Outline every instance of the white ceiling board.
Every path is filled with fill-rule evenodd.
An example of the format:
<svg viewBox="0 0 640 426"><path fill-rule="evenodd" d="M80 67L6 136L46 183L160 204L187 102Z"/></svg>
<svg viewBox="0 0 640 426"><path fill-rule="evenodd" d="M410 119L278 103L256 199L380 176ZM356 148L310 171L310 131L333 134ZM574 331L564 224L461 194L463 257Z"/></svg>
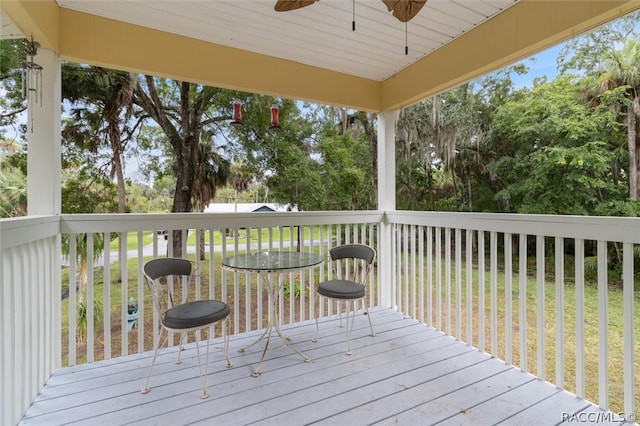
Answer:
<svg viewBox="0 0 640 426"><path fill-rule="evenodd" d="M406 25L393 17L381 0L355 0L356 31L351 31L354 3L350 0L321 0L305 8L287 12L274 12L275 0L154 0L56 0L62 7L231 47L250 51L378 81L382 81L514 4L520 0L429 0L416 17ZM405 55L405 39L408 46L408 55Z"/></svg>

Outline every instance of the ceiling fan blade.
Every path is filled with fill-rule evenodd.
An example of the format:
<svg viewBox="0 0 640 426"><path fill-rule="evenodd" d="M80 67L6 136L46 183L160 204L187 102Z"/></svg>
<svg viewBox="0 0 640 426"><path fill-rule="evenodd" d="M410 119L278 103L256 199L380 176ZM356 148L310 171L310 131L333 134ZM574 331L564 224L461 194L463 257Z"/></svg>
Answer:
<svg viewBox="0 0 640 426"><path fill-rule="evenodd" d="M393 11L393 16L402 22L407 22L417 15L426 2L428 0L382 0L387 7L389 11Z"/></svg>
<svg viewBox="0 0 640 426"><path fill-rule="evenodd" d="M277 1L274 7L275 11L281 12L294 10L302 8L312 4L317 0L277 0Z"/></svg>

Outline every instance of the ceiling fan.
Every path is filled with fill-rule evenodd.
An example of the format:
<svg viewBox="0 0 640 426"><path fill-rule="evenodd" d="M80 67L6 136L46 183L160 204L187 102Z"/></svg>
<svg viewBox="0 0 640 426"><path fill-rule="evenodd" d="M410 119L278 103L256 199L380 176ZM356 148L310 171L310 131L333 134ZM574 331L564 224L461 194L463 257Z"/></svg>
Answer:
<svg viewBox="0 0 640 426"><path fill-rule="evenodd" d="M381 0L387 7L388 11L393 11L393 16L402 22L407 22L416 16L427 0ZM279 12L289 11L299 9L311 5L318 0L277 0L274 9Z"/></svg>

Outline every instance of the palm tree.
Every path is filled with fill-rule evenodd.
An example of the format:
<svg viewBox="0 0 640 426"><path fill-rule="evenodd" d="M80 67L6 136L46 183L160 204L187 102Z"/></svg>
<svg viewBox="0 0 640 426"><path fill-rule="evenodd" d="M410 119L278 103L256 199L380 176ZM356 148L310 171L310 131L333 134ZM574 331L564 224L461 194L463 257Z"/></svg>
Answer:
<svg viewBox="0 0 640 426"><path fill-rule="evenodd" d="M640 181L638 174L639 169L638 164L640 160L639 156L637 132L637 117L640 113L640 42L634 39L629 39L620 51L611 50L604 61L605 72L601 75L599 88L601 93L620 88L624 90L624 94L627 100L622 107L622 111L626 114L627 142L629 154L629 177L630 199L637 200Z"/></svg>
<svg viewBox="0 0 640 426"><path fill-rule="evenodd" d="M230 172L230 163L213 149L213 144L200 141L198 146L197 155L198 156L195 173L192 191L192 199L193 209L199 212L203 212L207 204L215 198L217 189L224 186L228 183ZM204 235L202 232L199 239L200 249L200 260L204 260Z"/></svg>
<svg viewBox="0 0 640 426"><path fill-rule="evenodd" d="M255 174L248 165L241 160L235 157L233 164L231 166L231 170L230 183L235 192L235 211L237 211L238 194L246 190L251 182L253 181Z"/></svg>
<svg viewBox="0 0 640 426"><path fill-rule="evenodd" d="M104 145L110 146L111 154L109 169L109 178L116 178L118 198L118 213L126 213L126 193L123 162L126 143L133 132L129 130L129 122L133 112L132 96L135 85L134 81L129 73L96 67L67 63L64 67L62 74L62 96L73 105L80 105L72 110L72 115L76 118L62 131L66 139L95 153ZM123 265L122 256L126 257L126 239L122 235L118 243L119 264ZM118 279L120 282L122 272L120 267Z"/></svg>

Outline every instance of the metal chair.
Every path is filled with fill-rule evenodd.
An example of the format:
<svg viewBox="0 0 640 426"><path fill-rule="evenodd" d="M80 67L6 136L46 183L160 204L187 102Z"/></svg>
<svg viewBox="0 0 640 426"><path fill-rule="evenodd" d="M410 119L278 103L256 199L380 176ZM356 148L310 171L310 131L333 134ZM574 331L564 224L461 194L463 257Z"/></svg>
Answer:
<svg viewBox="0 0 640 426"><path fill-rule="evenodd" d="M366 293L366 284L376 253L373 248L362 244L348 244L335 247L329 253L334 273L333 279L319 283L317 291L317 297L323 297L334 300L346 302L346 331L347 355L352 355L350 343L352 330L355 319L356 305L357 301L363 301L365 314L368 318L372 336L376 336L374 330L366 301L364 300ZM319 308L316 312L316 332L312 341L316 343L319 330L318 319ZM349 326L349 302L353 302L351 324ZM342 313L340 313L340 326L342 326Z"/></svg>
<svg viewBox="0 0 640 426"><path fill-rule="evenodd" d="M149 392L149 382L152 370L161 347L166 342L170 332L180 333L180 343L176 365L181 363L181 354L183 342L188 332L193 331L195 335L197 356L202 387L202 400L208 397L206 382L209 348L209 342L207 341L206 357L204 367L201 361L199 343L200 337L198 331L205 329L218 322L223 321L224 351L228 367L232 366L228 354L228 344L229 338L227 317L230 313L230 308L226 303L216 300L205 300L187 301L187 294L183 294L180 301L174 299L174 293L173 278L187 278L191 276L192 265L189 260L177 258L156 258L145 263L143 270L147 283L152 295L155 309L160 319L159 333L153 357L144 386L141 392L145 394ZM211 329L207 335L211 336Z"/></svg>

